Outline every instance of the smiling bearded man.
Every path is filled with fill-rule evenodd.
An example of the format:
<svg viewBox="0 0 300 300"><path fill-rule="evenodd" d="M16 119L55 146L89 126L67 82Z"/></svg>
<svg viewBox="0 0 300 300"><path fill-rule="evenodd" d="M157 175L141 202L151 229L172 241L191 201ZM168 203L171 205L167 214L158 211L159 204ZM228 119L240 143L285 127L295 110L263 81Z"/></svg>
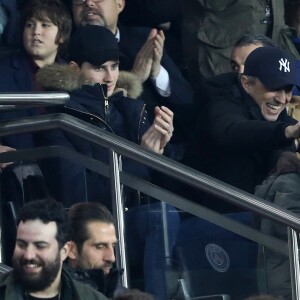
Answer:
<svg viewBox="0 0 300 300"><path fill-rule="evenodd" d="M52 199L46 199L28 202L21 210L18 224L16 242L13 257L13 271L1 275L0 280L0 300L12 300L16 299L31 300L45 299L52 300L67 300L71 299L78 300L104 300L108 299L104 295L89 287L72 279L67 272L62 269L63 262L68 256L70 249L70 223L65 209L62 204Z"/></svg>
<svg viewBox="0 0 300 300"><path fill-rule="evenodd" d="M56 233L55 222L50 222L48 225L39 220L33 220L35 221L20 222L18 232L15 251L13 258L13 265L15 278L20 282L25 289L31 292L39 291L48 288L56 279L61 269L60 253L58 247L54 242ZM35 237L39 245L35 248L41 249L34 255L34 249L22 250L28 247L34 248L31 246L27 246L28 241L27 236ZM49 238L45 236L45 232L49 233Z"/></svg>

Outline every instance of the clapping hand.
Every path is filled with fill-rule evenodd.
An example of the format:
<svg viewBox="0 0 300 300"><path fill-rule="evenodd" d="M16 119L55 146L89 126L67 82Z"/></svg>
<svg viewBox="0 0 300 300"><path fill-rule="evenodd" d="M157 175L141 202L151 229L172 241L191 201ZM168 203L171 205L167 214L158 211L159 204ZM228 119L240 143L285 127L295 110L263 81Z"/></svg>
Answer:
<svg viewBox="0 0 300 300"><path fill-rule="evenodd" d="M160 107L156 106L155 109L155 118L152 124L142 137L141 145L146 148L151 150L159 154L162 154L166 145L170 140L173 134L174 129L173 124L173 112L165 106Z"/></svg>

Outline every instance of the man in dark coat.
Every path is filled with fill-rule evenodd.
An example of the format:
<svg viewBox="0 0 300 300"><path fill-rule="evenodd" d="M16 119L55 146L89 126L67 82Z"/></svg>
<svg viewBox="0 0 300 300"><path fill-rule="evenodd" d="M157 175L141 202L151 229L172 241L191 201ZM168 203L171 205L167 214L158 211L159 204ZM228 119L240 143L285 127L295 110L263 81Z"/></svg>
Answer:
<svg viewBox="0 0 300 300"><path fill-rule="evenodd" d="M110 298L114 296L116 291L121 291L126 288L119 286L119 279L121 272L116 268L115 259L115 248L117 244L117 239L116 235L115 222L114 218L108 209L102 204L94 202L82 202L73 205L68 212L71 225L71 247L68 259L66 264L72 277L82 282L87 283Z"/></svg>
<svg viewBox="0 0 300 300"><path fill-rule="evenodd" d="M99 132L105 130L136 143L154 152L162 154L172 135L173 129L173 113L165 106L155 107L155 118L151 125L149 124L144 102L139 97L141 89L141 82L135 75L128 72L119 72L119 61L120 53L117 42L113 34L103 26L87 25L78 29L71 38L70 61L69 66L53 65L42 68L38 74L38 81L44 88L66 90L70 93L70 100L66 105L67 112L93 124L99 128ZM147 204L141 192L124 187L125 206L129 208L126 217L126 231L131 239L128 243L128 248L138 252L139 256L129 254L129 258L140 266L144 262L145 287L148 292L160 294L156 299L165 299L166 288L165 284L164 247L160 203ZM109 180L74 163L65 160L58 163L46 162L42 168L43 173L52 185L51 191L61 198L68 207L76 202L89 201L100 201L111 209L111 189ZM42 135L38 142L47 145L63 145L94 159L107 163L109 158L106 149L67 132L56 130ZM122 156L122 170L145 180L149 180L150 170L146 166L128 158ZM167 204L169 244L171 249L174 244L179 222L179 218L176 210ZM59 181L57 174L61 175L63 194L58 188ZM145 246L145 252L140 250Z"/></svg>
<svg viewBox="0 0 300 300"><path fill-rule="evenodd" d="M23 207L20 213L18 224L16 242L13 258L13 271L3 274L0 279L0 300L25 299L46 299L61 300L74 299L79 300L84 299L97 300L95 299L104 300L108 299L104 295L88 286L71 279L69 275L63 270L63 262L68 256L70 249L70 225L66 211L62 204L52 199L44 199L30 202Z"/></svg>
<svg viewBox="0 0 300 300"><path fill-rule="evenodd" d="M115 35L119 42L119 47L125 57L120 62L120 70L130 70L134 73L142 80L143 86L143 92L142 97L146 104L151 122L154 118L153 111L154 107L163 105L168 107L174 112L175 116L174 122L176 129L172 142L173 147L169 151L168 155L176 159L180 159L190 131L191 114L193 109L192 90L190 85L183 77L177 67L172 61L164 50L164 43L165 37L163 31L159 30L139 27L125 27L118 23L119 14L123 11L125 4L125 0L107 1L92 1L70 0L72 4L73 17L76 28L87 24L105 26Z"/></svg>
<svg viewBox="0 0 300 300"><path fill-rule="evenodd" d="M78 29L72 37L70 45L70 61L69 66L55 64L41 69L37 76L37 80L41 86L47 89L67 91L70 93L70 100L66 105L67 113L92 123L102 129L141 145L150 150L162 154L166 145L171 138L173 130L173 113L165 106L155 108L155 119L150 127L144 102L139 97L142 89L140 81L134 74L119 72L119 58L121 54L116 40L111 32L102 26L88 25ZM110 189L107 179L101 179L93 173L89 172L85 173L82 168L73 163L64 162L61 171L63 178L63 187L66 191L63 198L66 206L85 200L101 199L107 206L111 208ZM39 145L55 145L59 144L104 162L108 163L109 159L106 149L88 142L83 143L82 139L71 134L56 130L40 136L37 140ZM146 167L127 158L123 158L123 170L145 179L149 177L149 173ZM52 178L50 168L59 169L55 164L47 164L47 168L41 168ZM51 191L58 193L56 183Z"/></svg>
<svg viewBox="0 0 300 300"><path fill-rule="evenodd" d="M287 148L296 151L294 140L300 136L300 125L287 115L286 108L291 99L293 87L296 83L295 61L288 53L278 48L270 47L261 47L254 50L246 59L244 73L240 75L232 73L221 75L208 81L206 88L206 94L202 93L202 111L199 116L196 136L191 145L185 160L191 166L205 173L252 194L256 185L261 183L277 160L278 153ZM207 204L223 212L234 209L221 201L213 202L211 198L195 194L199 202Z"/></svg>

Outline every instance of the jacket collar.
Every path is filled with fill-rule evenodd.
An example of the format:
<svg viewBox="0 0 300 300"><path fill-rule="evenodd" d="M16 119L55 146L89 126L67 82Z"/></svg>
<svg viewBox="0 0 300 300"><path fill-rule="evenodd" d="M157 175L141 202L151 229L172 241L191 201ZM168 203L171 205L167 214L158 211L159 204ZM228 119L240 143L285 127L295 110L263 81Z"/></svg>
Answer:
<svg viewBox="0 0 300 300"><path fill-rule="evenodd" d="M89 85L98 85L93 82L88 82L84 81L80 75L80 73L69 66L64 64L54 64L41 68L38 72L36 78L37 82L46 89L51 90L58 90L70 92L80 89L84 86ZM139 78L135 74L128 72L121 71L116 85L115 92L123 91L124 95L130 98L135 99L141 95L142 91L142 84Z"/></svg>

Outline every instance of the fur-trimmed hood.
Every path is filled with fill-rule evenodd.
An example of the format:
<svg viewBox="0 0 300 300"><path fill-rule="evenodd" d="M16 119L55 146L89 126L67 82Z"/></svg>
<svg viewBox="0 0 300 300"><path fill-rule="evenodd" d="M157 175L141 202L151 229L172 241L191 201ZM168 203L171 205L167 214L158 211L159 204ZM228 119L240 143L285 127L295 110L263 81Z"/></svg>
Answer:
<svg viewBox="0 0 300 300"><path fill-rule="evenodd" d="M79 89L84 85L93 85L95 82L88 82L83 79L78 71L68 65L64 64L53 64L44 67L40 69L37 73L36 78L37 83L47 90L56 90L70 92ZM121 71L116 85L115 92L123 91L124 96L134 99L138 98L142 92L142 84L139 78L134 74L129 72Z"/></svg>

